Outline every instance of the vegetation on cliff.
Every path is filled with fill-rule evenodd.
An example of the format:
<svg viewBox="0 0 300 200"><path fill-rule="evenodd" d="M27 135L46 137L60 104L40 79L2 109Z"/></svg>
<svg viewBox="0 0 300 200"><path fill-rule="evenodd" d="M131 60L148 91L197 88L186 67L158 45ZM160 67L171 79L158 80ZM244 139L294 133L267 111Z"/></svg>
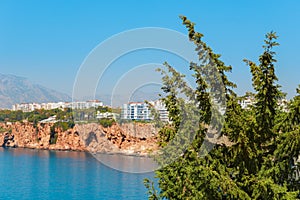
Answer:
<svg viewBox="0 0 300 200"><path fill-rule="evenodd" d="M155 175L158 179L159 193L155 188L150 180L145 180L145 184L149 191L149 199L279 199L295 199L300 198L299 160L300 144L300 85L297 91L297 96L293 98L288 107L288 111L284 112L278 109L277 101L283 94L277 82L277 77L275 73L275 56L274 47L278 46L276 33L271 32L266 35L263 47L264 51L259 57L259 63L257 64L249 60L244 60L249 67L252 75L253 87L255 92L254 96L256 104L248 109L242 109L238 102L238 97L232 89L236 85L229 81L226 74L231 71L231 67L222 62L219 54L214 53L212 49L203 41L203 34L195 31L195 24L182 15L183 24L188 28L188 38L196 45L196 52L199 57L199 64L191 63L190 68L194 73L196 87L188 97L197 99L200 116L197 123L192 125L198 128L193 141L188 145L183 153L173 162L157 170ZM163 85L162 90L167 94L163 100L169 112L169 116L173 123L164 126L160 131L160 140L159 144L163 147L170 143L176 135L191 131L180 123L186 114L182 112L182 100L178 93L184 93L188 90L183 79L184 75L179 73L165 62L166 69L160 69L163 76ZM212 124L213 105L222 98L222 94L225 95L226 107L224 122L221 132L222 136L228 138L230 144L218 143L213 143L206 139L208 128ZM224 87L219 96L214 90L214 103L211 97L215 82L206 80L221 80ZM215 73L208 73L213 64L216 68ZM163 160L158 160L159 164L163 164ZM212 144L215 148L209 148ZM200 153L210 151L206 154ZM210 145L201 145L205 143Z"/></svg>
<svg viewBox="0 0 300 200"><path fill-rule="evenodd" d="M96 119L96 115L97 111L102 112L100 113L107 112L120 111L117 109L113 109L106 106L101 106L97 108L85 109L74 109L69 108L61 109L54 109L48 110L42 109L38 109L31 112L16 111L6 110L0 110L0 122L19 122L26 121L34 123L35 125L39 122L50 117L55 116L55 118L58 122L56 123L56 127L61 127L64 131L68 128L72 128L74 124L74 119L78 121L75 122L95 122L107 127L111 126L115 121L112 119L106 119L100 120Z"/></svg>
<svg viewBox="0 0 300 200"><path fill-rule="evenodd" d="M0 110L0 121L3 122L8 122L6 121L13 122L27 120L30 122L39 121L47 118L51 116L56 115L57 111L58 112L60 111L57 109L53 110L36 110L32 112L13 111L9 110Z"/></svg>

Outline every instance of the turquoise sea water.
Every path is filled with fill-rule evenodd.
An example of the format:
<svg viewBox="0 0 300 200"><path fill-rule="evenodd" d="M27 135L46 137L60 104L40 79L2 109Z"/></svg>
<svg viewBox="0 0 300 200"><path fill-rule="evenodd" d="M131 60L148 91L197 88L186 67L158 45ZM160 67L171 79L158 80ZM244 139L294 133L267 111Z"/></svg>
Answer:
<svg viewBox="0 0 300 200"><path fill-rule="evenodd" d="M138 174L121 172L108 167L102 164L94 158L91 154L82 152L66 152L42 150L21 149L21 148L12 149L0 148L0 199L78 199L119 199L140 200L147 199L146 190L143 184L143 179L147 177L153 179L154 173L149 173Z"/></svg>

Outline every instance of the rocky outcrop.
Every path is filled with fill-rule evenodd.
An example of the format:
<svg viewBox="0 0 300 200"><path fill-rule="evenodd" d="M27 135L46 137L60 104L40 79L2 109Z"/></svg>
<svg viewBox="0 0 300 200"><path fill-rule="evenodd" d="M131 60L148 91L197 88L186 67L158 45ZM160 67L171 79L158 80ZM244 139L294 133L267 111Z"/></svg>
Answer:
<svg viewBox="0 0 300 200"><path fill-rule="evenodd" d="M95 153L97 152L146 154L158 149L156 142L156 135L157 131L152 124L131 123L129 124L115 124L111 127L105 128L95 123L75 125L71 130L63 131L59 128L55 128L55 132L57 137L55 144L50 144L51 130L53 124L49 123L38 124L35 126L31 123L24 123L16 122L14 123L0 123L0 146L7 147L18 147L39 149L60 150L87 151Z"/></svg>
<svg viewBox="0 0 300 200"><path fill-rule="evenodd" d="M119 126L115 125L108 129L106 132L108 139L118 146L119 148L128 153L147 153L150 151L154 151L158 148L156 140L156 135L158 131L152 124L134 123L126 123Z"/></svg>

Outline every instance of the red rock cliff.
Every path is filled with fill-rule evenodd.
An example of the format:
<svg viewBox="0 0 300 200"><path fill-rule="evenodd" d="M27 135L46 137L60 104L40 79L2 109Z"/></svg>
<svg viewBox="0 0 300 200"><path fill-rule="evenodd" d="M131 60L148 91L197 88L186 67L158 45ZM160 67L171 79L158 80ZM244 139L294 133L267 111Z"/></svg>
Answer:
<svg viewBox="0 0 300 200"><path fill-rule="evenodd" d="M156 135L157 131L152 124L141 124L137 123L125 124L120 125L116 124L110 127L105 128L95 123L76 125L71 129L63 131L59 128L54 129L57 135L56 144L50 144L51 128L54 124L46 123L35 126L31 123L24 123L16 122L14 123L0 123L0 146L13 147L33 148L38 149L61 150L87 151L94 152L129 153L138 153L145 154L158 148L156 144Z"/></svg>

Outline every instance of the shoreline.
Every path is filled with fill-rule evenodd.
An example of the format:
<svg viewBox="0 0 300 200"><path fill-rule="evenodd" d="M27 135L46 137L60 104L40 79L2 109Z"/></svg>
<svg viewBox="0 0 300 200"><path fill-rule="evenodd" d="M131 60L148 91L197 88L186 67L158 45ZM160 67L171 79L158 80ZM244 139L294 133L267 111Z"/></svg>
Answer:
<svg viewBox="0 0 300 200"><path fill-rule="evenodd" d="M129 156L148 157L153 153L159 149L156 137L157 131L152 124L116 124L110 127L104 127L98 124L94 123L78 125L77 124L72 128L65 130L59 127L56 127L52 124L40 124L35 125L31 123L23 123L18 122L14 123L0 123L0 128L5 131L0 132L0 147L36 149L47 150L84 152L112 154L120 154Z"/></svg>
<svg viewBox="0 0 300 200"><path fill-rule="evenodd" d="M77 152L88 153L94 156L95 155L101 154L108 155L119 155L133 157L140 157L151 158L151 156L150 154L142 153L135 153L119 152L91 152L87 150L83 150L65 149L57 149L41 148L23 147L18 147L4 146L0 146L0 148L5 149L19 149L40 150L45 151L62 152Z"/></svg>

